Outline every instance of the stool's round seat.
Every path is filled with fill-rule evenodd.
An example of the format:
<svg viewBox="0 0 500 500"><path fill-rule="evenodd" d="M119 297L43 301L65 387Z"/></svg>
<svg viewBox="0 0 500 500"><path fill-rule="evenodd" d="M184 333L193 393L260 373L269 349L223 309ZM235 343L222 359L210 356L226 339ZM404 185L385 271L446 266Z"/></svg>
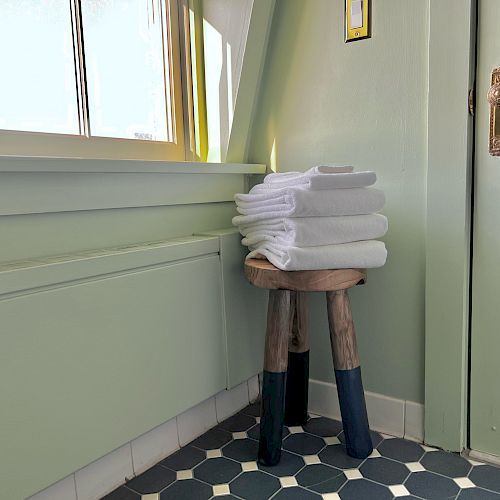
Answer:
<svg viewBox="0 0 500 500"><path fill-rule="evenodd" d="M348 289L358 284L362 284L366 282L366 269L342 269L320 270L294 271L284 271L277 268L267 260L253 259L249 259L245 261L245 276L251 284L260 288L271 289L278 289L307 292L310 291L334 291Z"/></svg>

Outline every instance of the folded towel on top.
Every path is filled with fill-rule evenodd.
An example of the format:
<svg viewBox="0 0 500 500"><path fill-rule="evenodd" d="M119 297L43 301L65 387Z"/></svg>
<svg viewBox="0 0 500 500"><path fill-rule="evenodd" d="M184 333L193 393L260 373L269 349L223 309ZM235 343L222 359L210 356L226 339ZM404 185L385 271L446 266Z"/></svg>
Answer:
<svg viewBox="0 0 500 500"><path fill-rule="evenodd" d="M253 258L267 259L274 265L280 269L289 271L302 270L312 270L342 268L371 268L380 267L385 264L387 253L384 242L371 240L333 245L306 247L296 247L286 246L266 242L248 254L246 259Z"/></svg>
<svg viewBox="0 0 500 500"><path fill-rule="evenodd" d="M383 208L385 201L384 192L374 188L361 188L313 191L302 186L296 186L279 189L268 190L269 192L258 194L254 192L255 187L249 194L237 194L235 198L238 212L243 215L233 217L233 224L239 226L249 225L267 219L289 217L339 216L348 215L359 215L375 213Z"/></svg>
<svg viewBox="0 0 500 500"><path fill-rule="evenodd" d="M264 179L264 183L273 183L277 184L289 182L293 179L302 179L304 183L307 183L307 178L313 175L323 174L346 173L353 172L353 166L339 166L319 165L311 168L304 172L292 172L272 173L267 175Z"/></svg>
<svg viewBox="0 0 500 500"><path fill-rule="evenodd" d="M283 245L302 247L337 244L378 238L383 236L387 231L388 224L385 216L378 214L369 215L326 217L309 217L272 219L255 224L240 227L240 232L244 237L241 244L248 246L253 250L265 242L275 243Z"/></svg>
<svg viewBox="0 0 500 500"><path fill-rule="evenodd" d="M256 192L263 192L267 189L298 186L302 186L307 187L312 190L366 187L373 185L376 181L376 173L371 171L357 172L353 172L351 167L315 167L301 174L296 172L279 174L270 174L265 177L264 183L255 187Z"/></svg>

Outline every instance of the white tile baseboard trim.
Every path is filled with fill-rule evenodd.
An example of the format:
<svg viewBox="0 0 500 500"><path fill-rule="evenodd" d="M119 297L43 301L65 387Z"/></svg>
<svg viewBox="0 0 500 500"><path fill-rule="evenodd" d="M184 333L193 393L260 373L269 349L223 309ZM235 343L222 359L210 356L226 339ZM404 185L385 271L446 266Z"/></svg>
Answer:
<svg viewBox="0 0 500 500"><path fill-rule="evenodd" d="M414 402L389 397L381 394L365 391L366 405L371 429L379 432L420 442L424 442L424 405ZM336 384L311 379L309 385L309 409L312 413L340 420L340 410L338 401Z"/></svg>
<svg viewBox="0 0 500 500"><path fill-rule="evenodd" d="M131 478L140 474L169 455L196 438L221 421L242 409L258 397L259 375L255 376L230 390L225 390L125 444L45 489L31 496L29 500L96 500L107 494Z"/></svg>

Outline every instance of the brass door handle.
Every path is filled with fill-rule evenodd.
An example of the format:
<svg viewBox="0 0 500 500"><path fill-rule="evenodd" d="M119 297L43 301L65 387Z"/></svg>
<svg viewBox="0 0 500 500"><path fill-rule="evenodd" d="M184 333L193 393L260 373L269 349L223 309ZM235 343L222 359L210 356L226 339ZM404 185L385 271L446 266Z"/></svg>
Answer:
<svg viewBox="0 0 500 500"><path fill-rule="evenodd" d="M487 95L487 97L490 107L490 121L489 144L489 153L493 156L500 156L500 68L497 68L492 71L491 81L491 85Z"/></svg>

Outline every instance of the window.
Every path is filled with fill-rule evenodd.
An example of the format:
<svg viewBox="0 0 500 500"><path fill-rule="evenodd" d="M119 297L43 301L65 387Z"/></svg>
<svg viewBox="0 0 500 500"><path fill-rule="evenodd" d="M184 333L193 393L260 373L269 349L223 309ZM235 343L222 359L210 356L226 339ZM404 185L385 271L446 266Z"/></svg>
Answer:
<svg viewBox="0 0 500 500"><path fill-rule="evenodd" d="M177 0L1 0L0 5L0 59L2 71L0 82L0 154L112 158L157 159L185 160L181 74L181 62Z"/></svg>

